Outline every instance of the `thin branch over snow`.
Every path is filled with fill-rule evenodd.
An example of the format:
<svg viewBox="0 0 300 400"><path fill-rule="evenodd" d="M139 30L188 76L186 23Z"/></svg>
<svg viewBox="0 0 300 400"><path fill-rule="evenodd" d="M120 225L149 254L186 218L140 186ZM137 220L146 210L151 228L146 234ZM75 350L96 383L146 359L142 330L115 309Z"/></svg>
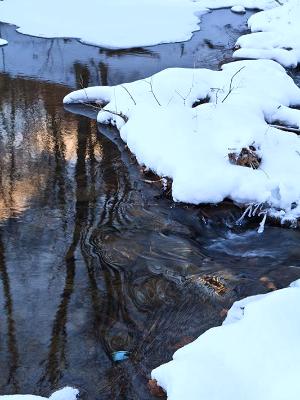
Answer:
<svg viewBox="0 0 300 400"><path fill-rule="evenodd" d="M184 105L186 105L186 101L187 99L190 95L194 87L194 76L193 74L192 84L190 88L189 89L188 93L184 96L177 90L175 90L176 94L180 97L182 98Z"/></svg>
<svg viewBox="0 0 300 400"><path fill-rule="evenodd" d="M155 99L158 105L161 106L161 104L155 94L153 90L153 77L151 77L150 82L146 80L143 81L148 84L150 87L150 91L153 95L153 96Z"/></svg>
<svg viewBox="0 0 300 400"><path fill-rule="evenodd" d="M246 67L244 66L238 70L231 78L230 83L229 90L225 97L222 101L222 103L224 103L226 99L227 99L234 89L233 85L233 81L236 76Z"/></svg>
<svg viewBox="0 0 300 400"><path fill-rule="evenodd" d="M127 88L123 85L120 86L129 94L129 95L135 105L137 105L137 104L133 97Z"/></svg>

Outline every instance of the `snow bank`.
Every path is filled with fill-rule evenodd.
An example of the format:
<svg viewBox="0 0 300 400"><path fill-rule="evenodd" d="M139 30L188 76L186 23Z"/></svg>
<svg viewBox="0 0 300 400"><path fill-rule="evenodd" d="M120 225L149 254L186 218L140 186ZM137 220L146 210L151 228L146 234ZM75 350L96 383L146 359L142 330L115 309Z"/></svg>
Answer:
<svg viewBox="0 0 300 400"><path fill-rule="evenodd" d="M190 39L194 31L199 30L199 16L206 12L208 8L228 7L242 5L248 8L266 9L279 4L274 0L167 0L116 0L112 1L102 0L87 0L83 1L65 0L5 0L0 2L0 21L10 23L19 26L18 32L31 35L50 38L59 37L80 38L83 42L110 48L126 48L152 45L161 43L186 41ZM86 10L88 17L82 13L82 6Z"/></svg>
<svg viewBox="0 0 300 400"><path fill-rule="evenodd" d="M251 9L264 10L273 8L278 7L279 3L275 0L194 0L204 7L210 9L226 8L237 7L242 7L247 9ZM286 3L286 0L283 0L282 3Z"/></svg>
<svg viewBox="0 0 300 400"><path fill-rule="evenodd" d="M232 8L231 6L231 11L235 13L242 14L246 12L246 9L242 6L233 6Z"/></svg>
<svg viewBox="0 0 300 400"><path fill-rule="evenodd" d="M5 40L0 38L0 46L6 45L8 42Z"/></svg>
<svg viewBox="0 0 300 400"><path fill-rule="evenodd" d="M78 396L79 392L78 390L70 387L66 387L62 389L55 392L49 397L49 400L76 400L77 396ZM43 400L48 399L44 397L32 395L20 395L16 394L18 395L6 395L0 396L0 400Z"/></svg>
<svg viewBox="0 0 300 400"><path fill-rule="evenodd" d="M300 9L300 0L291 0L284 5L271 10L259 12L250 17L248 24L253 33L242 36L237 40L237 46L241 48L235 52L234 55L237 58L249 58L272 59L277 61L287 67L296 67L300 60L300 36L299 31Z"/></svg>
<svg viewBox="0 0 300 400"><path fill-rule="evenodd" d="M241 400L281 400L285 399L294 400L299 399L300 385L299 377L300 373L300 347L299 343L300 327L300 280L290 287L264 295L249 297L234 304L222 326L208 330L192 343L182 348L175 353L172 361L155 369L152 373L152 377L166 390L169 400L180 400L184 399L195 400Z"/></svg>
<svg viewBox="0 0 300 400"><path fill-rule="evenodd" d="M0 2L0 21L10 23L19 26L18 32L31 35L50 38L57 37L65 37L80 38L83 42L110 48L124 48L150 45L167 42L185 41L191 38L192 32L199 29L199 20L198 15L205 12L204 7L190 0L116 0L112 1L102 0L87 0L83 1L65 0L43 0L5 0ZM86 10L87 16L82 13L82 6Z"/></svg>
<svg viewBox="0 0 300 400"><path fill-rule="evenodd" d="M284 218L292 212L295 219L300 213L300 168L300 142L296 134L281 131L271 127L265 122L280 121L300 127L300 111L288 107L300 103L300 90L279 64L268 60L256 61L241 61L224 65L222 71L214 71L203 69L167 69L147 79L113 87L93 87L73 92L64 98L64 103L77 103L97 101L107 104L98 115L98 122L103 123L113 123L119 128L121 137L136 156L139 163L144 164L161 176L167 176L173 179L172 193L174 200L190 203L219 203L225 198L230 198L238 203L267 203L271 206L281 210L280 218ZM241 149L254 145L262 160L259 169L248 168L230 163L228 154L233 151L239 153ZM205 99L210 102L198 105Z"/></svg>

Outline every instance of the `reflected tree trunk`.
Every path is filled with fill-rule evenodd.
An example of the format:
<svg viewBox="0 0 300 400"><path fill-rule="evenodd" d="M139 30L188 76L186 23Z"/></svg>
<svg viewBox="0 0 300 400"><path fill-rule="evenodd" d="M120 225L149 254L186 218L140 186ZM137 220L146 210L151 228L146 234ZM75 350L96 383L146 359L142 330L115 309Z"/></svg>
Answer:
<svg viewBox="0 0 300 400"><path fill-rule="evenodd" d="M12 298L10 285L10 281L6 265L5 254L5 250L2 236L2 232L0 228L0 275L2 283L5 302L5 307L7 322L7 337L9 358L8 367L8 372L7 385L11 385L14 389L17 394L19 392L19 387L16 374L17 374L18 365L19 357L17 345L15 325L13 314L13 302Z"/></svg>
<svg viewBox="0 0 300 400"><path fill-rule="evenodd" d="M47 377L53 387L59 380L67 362L66 358L65 349L67 338L66 325L68 317L68 309L74 289L74 284L76 269L76 263L75 254L83 232L86 223L88 212L88 204L86 191L88 190L85 159L86 157L88 138L90 134L90 121L86 119L81 118L78 124L78 136L77 161L75 170L76 192L75 219L72 241L65 255L66 274L65 285L61 297L61 301L58 307L53 324L52 334L45 375L41 379L42 382Z"/></svg>

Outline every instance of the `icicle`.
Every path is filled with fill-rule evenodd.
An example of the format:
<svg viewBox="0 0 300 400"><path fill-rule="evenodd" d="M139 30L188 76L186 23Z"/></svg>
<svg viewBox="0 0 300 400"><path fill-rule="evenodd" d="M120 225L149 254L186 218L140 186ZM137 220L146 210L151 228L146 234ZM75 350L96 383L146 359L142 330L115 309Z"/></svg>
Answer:
<svg viewBox="0 0 300 400"><path fill-rule="evenodd" d="M265 212L262 220L260 224L258 229L258 233L260 234L264 232L265 224L267 216L267 212L266 214Z"/></svg>
<svg viewBox="0 0 300 400"><path fill-rule="evenodd" d="M251 212L252 210L253 204L250 204L246 209L242 215L236 222L237 225L241 225L244 219L247 215L247 213L249 217L251 216Z"/></svg>
<svg viewBox="0 0 300 400"><path fill-rule="evenodd" d="M262 205L262 203L256 203L258 204L254 204L253 207L254 207L252 213L253 214L248 216L254 216L256 215L259 208L261 209Z"/></svg>

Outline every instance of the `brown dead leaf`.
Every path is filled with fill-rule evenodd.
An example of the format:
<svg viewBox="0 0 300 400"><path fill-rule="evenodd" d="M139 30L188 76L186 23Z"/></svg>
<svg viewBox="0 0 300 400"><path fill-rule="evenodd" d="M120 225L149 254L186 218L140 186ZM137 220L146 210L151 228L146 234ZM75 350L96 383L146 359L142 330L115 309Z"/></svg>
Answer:
<svg viewBox="0 0 300 400"><path fill-rule="evenodd" d="M148 385L147 385L151 394L156 397L165 397L166 395L166 394L162 388L158 385L156 380L154 379L152 379L148 381Z"/></svg>

